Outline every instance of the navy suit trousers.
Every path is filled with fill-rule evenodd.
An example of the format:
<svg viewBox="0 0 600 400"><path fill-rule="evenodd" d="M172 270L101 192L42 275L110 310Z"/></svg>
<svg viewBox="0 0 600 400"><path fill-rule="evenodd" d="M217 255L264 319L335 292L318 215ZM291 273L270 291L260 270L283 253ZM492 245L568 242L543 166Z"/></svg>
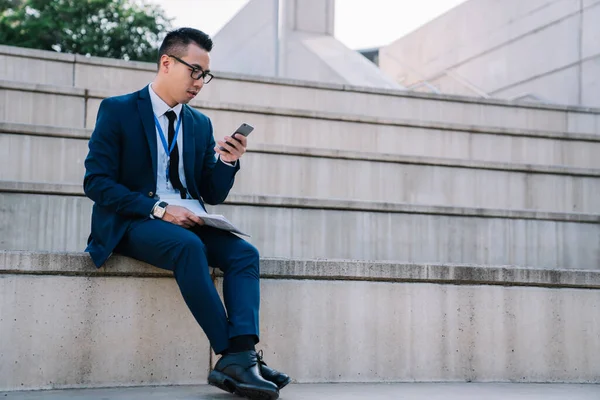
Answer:
<svg viewBox="0 0 600 400"><path fill-rule="evenodd" d="M259 307L260 297L259 274L259 253L253 245L232 233L205 226L199 226L188 229L160 220L147 219L133 222L114 252L142 261L160 268L172 271L184 299L192 314L206 334L215 353L220 353L228 348L230 338L241 335L253 335L257 343L259 339ZM224 305L211 278L209 266L223 270L223 291Z"/></svg>

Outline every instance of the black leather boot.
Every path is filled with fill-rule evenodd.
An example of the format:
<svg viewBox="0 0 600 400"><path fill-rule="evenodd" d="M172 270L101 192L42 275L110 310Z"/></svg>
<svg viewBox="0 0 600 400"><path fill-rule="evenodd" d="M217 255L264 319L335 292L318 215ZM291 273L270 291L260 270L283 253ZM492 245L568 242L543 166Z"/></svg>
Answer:
<svg viewBox="0 0 600 400"><path fill-rule="evenodd" d="M261 349L258 354L258 360L260 367L260 372L263 378L269 381L274 383L278 387L279 391L291 382L291 378L287 375L283 373L273 369L267 366L263 359L263 353Z"/></svg>
<svg viewBox="0 0 600 400"><path fill-rule="evenodd" d="M208 377L208 383L228 392L237 394L248 398L252 400L276 400L279 396L279 392L278 388L275 384L264 379L259 372L259 361L256 351L251 350L242 352L226 354L217 362L214 369L210 373Z"/></svg>

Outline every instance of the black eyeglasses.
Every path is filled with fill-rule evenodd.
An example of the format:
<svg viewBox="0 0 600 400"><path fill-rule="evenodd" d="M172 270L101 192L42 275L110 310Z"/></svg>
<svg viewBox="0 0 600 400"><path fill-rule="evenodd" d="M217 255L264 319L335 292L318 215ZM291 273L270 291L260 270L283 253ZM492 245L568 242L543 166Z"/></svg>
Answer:
<svg viewBox="0 0 600 400"><path fill-rule="evenodd" d="M202 77L204 84L208 84L212 79L214 76L209 72L204 72L201 68L193 66L189 64L181 59L177 57L172 55L168 55L168 56L173 58L191 69L191 77L196 80L201 79Z"/></svg>

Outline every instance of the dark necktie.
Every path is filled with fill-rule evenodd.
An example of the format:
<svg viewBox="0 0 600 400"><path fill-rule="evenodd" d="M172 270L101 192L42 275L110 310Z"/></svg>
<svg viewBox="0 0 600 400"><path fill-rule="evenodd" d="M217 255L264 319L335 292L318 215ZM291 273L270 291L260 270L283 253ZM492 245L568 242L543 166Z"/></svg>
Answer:
<svg viewBox="0 0 600 400"><path fill-rule="evenodd" d="M177 142L176 142L172 151L170 155L169 168L169 179L175 189L179 190L181 198L184 199L187 197L187 193L180 180L179 173L179 154ZM174 123L177 118L175 112L171 111L167 111L165 114L169 121L168 132L168 147L170 148L174 139L175 131Z"/></svg>

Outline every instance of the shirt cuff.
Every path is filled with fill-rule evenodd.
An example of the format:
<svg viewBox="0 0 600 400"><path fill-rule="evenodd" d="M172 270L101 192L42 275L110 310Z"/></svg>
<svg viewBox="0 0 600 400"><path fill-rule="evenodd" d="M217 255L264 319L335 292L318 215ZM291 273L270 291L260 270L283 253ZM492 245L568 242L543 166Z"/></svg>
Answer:
<svg viewBox="0 0 600 400"><path fill-rule="evenodd" d="M220 154L219 156L219 160L226 165L230 167L236 167L237 165L237 159L236 162L235 160L233 164L229 162L227 162L221 159Z"/></svg>

